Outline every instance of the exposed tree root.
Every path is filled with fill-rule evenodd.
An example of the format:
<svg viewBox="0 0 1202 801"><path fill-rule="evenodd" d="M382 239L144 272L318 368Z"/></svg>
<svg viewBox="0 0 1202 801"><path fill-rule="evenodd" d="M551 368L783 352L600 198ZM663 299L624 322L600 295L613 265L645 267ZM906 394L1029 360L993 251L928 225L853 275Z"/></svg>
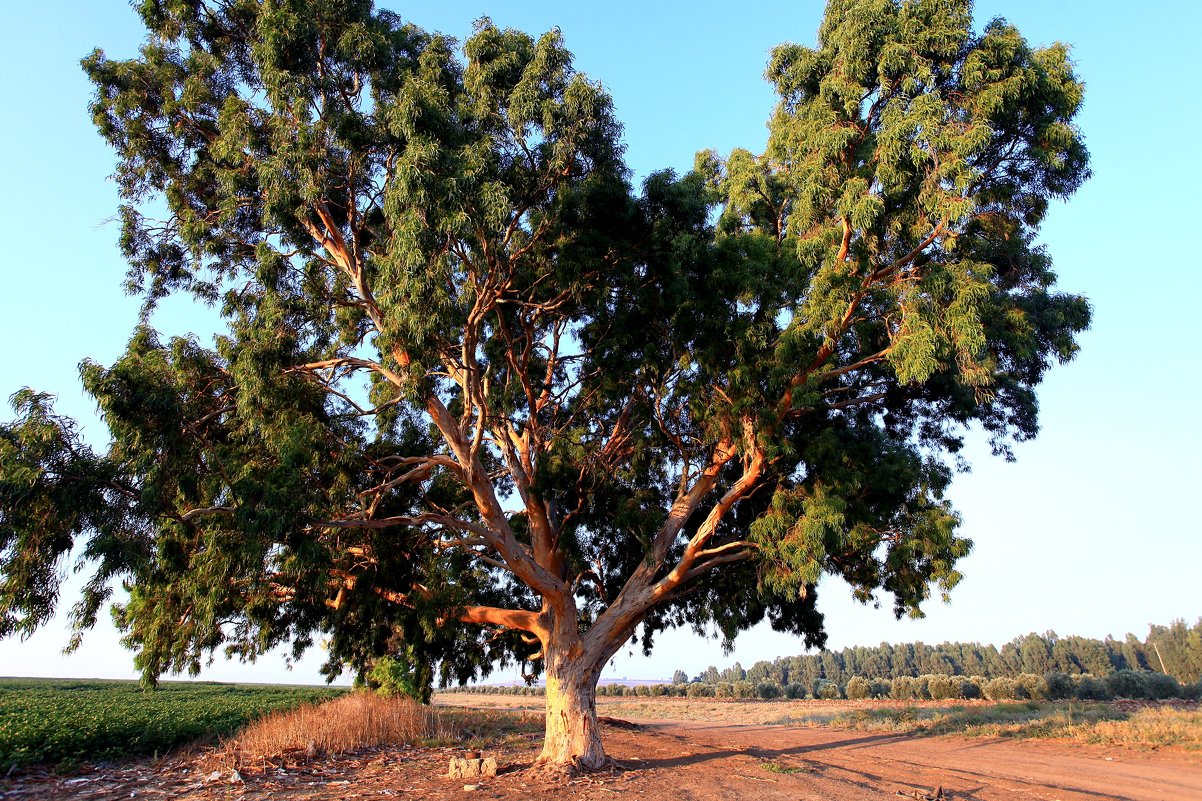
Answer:
<svg viewBox="0 0 1202 801"><path fill-rule="evenodd" d="M601 764L595 767L588 767L579 760L568 762L535 761L525 772L530 778L542 782L560 782L564 780L589 775L594 775L602 773L617 773L629 770L628 766L610 757L606 756Z"/></svg>

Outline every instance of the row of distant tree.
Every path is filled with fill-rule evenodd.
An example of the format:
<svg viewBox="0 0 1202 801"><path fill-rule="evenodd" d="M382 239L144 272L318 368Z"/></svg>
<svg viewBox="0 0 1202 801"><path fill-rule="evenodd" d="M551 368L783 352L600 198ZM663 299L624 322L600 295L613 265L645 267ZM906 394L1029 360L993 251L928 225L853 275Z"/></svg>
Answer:
<svg viewBox="0 0 1202 801"><path fill-rule="evenodd" d="M1180 698L1202 701L1202 681L1184 686L1174 677L1162 673L1143 670L1121 670L1102 676L1052 671L1042 675L1025 673L1004 677L962 676L937 674L889 679L870 679L856 675L843 684L827 679L819 679L809 686L795 681L784 686L772 680L708 683L704 681L628 685L613 683L598 686L598 695L604 697L673 697L759 700L788 699L889 699L904 701L931 700L987 699L994 701L1021 700L1084 700L1139 699L1158 700ZM546 692L543 686L483 686L461 688L470 693L541 696Z"/></svg>
<svg viewBox="0 0 1202 801"><path fill-rule="evenodd" d="M1152 626L1143 641L1129 633L1124 640L1058 636L1053 632L1025 635L1000 647L950 642L932 646L921 643L861 647L760 661L745 671L738 662L722 671L712 666L692 678L683 670L676 670L671 683L604 684L597 688L600 696L625 696L754 699L789 699L886 698L901 700L987 699L992 700L1133 699L1202 698L1202 617L1191 628L1180 619L1166 626ZM461 689L467 692L542 695L543 687L481 686Z"/></svg>
<svg viewBox="0 0 1202 801"><path fill-rule="evenodd" d="M1166 626L1152 625L1143 641L1131 633L1121 640L1110 637L1101 640L1077 636L1061 637L1052 632L1022 636L1000 647L970 643L944 643L932 646L920 642L870 647L860 646L760 661L745 670L738 662L722 671L713 665L691 678L684 670L676 670L671 683L677 685L697 683L714 686L745 681L755 686L766 681L784 688L792 684L812 688L824 681L844 687L855 677L876 681L925 676L967 676L987 679L1013 678L1023 674L1041 676L1051 673L1105 677L1122 671L1163 673L1173 677L1183 686L1202 682L1202 617L1192 627L1179 619Z"/></svg>

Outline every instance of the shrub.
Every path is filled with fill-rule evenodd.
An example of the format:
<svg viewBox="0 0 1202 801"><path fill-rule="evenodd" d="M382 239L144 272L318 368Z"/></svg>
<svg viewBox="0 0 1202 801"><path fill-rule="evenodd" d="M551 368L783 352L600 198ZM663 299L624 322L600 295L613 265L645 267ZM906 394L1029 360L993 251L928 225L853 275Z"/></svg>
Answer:
<svg viewBox="0 0 1202 801"><path fill-rule="evenodd" d="M871 696L872 686L867 679L859 676L855 676L848 681L845 689L845 693L848 699L857 700L862 700Z"/></svg>
<svg viewBox="0 0 1202 801"><path fill-rule="evenodd" d="M1048 688L1044 679L1042 676L1029 673L1021 673L1016 677L1016 681L1026 695L1023 697L1035 700L1047 700L1049 696Z"/></svg>
<svg viewBox="0 0 1202 801"><path fill-rule="evenodd" d="M668 694L669 687L663 684L656 684L650 686L650 695L654 697L662 697Z"/></svg>
<svg viewBox="0 0 1202 801"><path fill-rule="evenodd" d="M1129 699L1145 699L1150 697L1150 690L1145 671L1121 670L1111 674L1105 678L1106 689L1113 697Z"/></svg>
<svg viewBox="0 0 1202 801"><path fill-rule="evenodd" d="M842 697L841 691L839 685L833 681L826 679L820 679L815 683L814 694L815 698L827 700L836 700Z"/></svg>
<svg viewBox="0 0 1202 801"><path fill-rule="evenodd" d="M876 698L885 698L891 696L892 686L892 682L888 679L874 680L871 684L871 697Z"/></svg>
<svg viewBox="0 0 1202 801"><path fill-rule="evenodd" d="M771 681L764 681L759 683L756 689L758 698L769 700L779 698L784 692L778 683Z"/></svg>
<svg viewBox="0 0 1202 801"><path fill-rule="evenodd" d="M1058 671L1052 671L1044 674L1044 680L1047 687L1047 692L1049 700L1067 700L1075 697L1075 685L1072 678L1068 674Z"/></svg>
<svg viewBox="0 0 1202 801"><path fill-rule="evenodd" d="M896 700L917 700L922 697L920 687L917 680L913 677L903 676L894 679L891 686L890 697Z"/></svg>
<svg viewBox="0 0 1202 801"><path fill-rule="evenodd" d="M755 697L755 685L748 681L738 681L733 683L733 696L738 699L751 699Z"/></svg>
<svg viewBox="0 0 1202 801"><path fill-rule="evenodd" d="M1110 700L1110 696L1104 683L1097 678L1089 674L1082 674L1076 678L1075 697L1080 700Z"/></svg>
<svg viewBox="0 0 1202 801"><path fill-rule="evenodd" d="M641 697L651 697L651 690L649 685L641 684L634 687L635 695Z"/></svg>
<svg viewBox="0 0 1202 801"><path fill-rule="evenodd" d="M1196 701L1202 701L1202 680L1192 684L1183 686L1181 697L1187 700Z"/></svg>
<svg viewBox="0 0 1202 801"><path fill-rule="evenodd" d="M983 695L990 701L1017 700L1025 697L1025 691L1015 679L1007 677L998 677L988 681L982 688Z"/></svg>
<svg viewBox="0 0 1202 801"><path fill-rule="evenodd" d="M717 698L734 698L733 684L729 682L720 682L714 685L714 696Z"/></svg>
<svg viewBox="0 0 1202 801"><path fill-rule="evenodd" d="M960 681L961 685L961 696L965 699L979 699L983 697L981 686L985 681L984 677L974 676L972 677L961 677Z"/></svg>
<svg viewBox="0 0 1202 801"><path fill-rule="evenodd" d="M787 685L785 689L785 694L788 699L798 700L806 698L806 689L803 684L796 682L792 682Z"/></svg>
<svg viewBox="0 0 1202 801"><path fill-rule="evenodd" d="M413 657L412 648L407 654L387 655L376 658L366 676L366 683L370 688L383 697L408 697L424 703L429 701L432 694L431 672L429 668L422 665Z"/></svg>
<svg viewBox="0 0 1202 801"><path fill-rule="evenodd" d="M687 693L687 697L691 698L708 697L713 697L713 689L711 685L699 681L697 682L691 682L688 686Z"/></svg>
<svg viewBox="0 0 1202 801"><path fill-rule="evenodd" d="M928 692L931 699L936 700L945 700L958 699L962 696L961 681L955 677L936 674L926 676Z"/></svg>
<svg viewBox="0 0 1202 801"><path fill-rule="evenodd" d="M1151 672L1146 675L1150 698L1158 700L1181 697L1182 687L1176 678L1163 673Z"/></svg>

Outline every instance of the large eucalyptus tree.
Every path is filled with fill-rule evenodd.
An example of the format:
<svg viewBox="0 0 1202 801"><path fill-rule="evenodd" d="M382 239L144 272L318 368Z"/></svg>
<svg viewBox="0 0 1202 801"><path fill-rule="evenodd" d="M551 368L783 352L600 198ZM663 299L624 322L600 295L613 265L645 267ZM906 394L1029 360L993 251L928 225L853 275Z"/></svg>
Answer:
<svg viewBox="0 0 1202 801"><path fill-rule="evenodd" d="M970 548L944 495L967 426L989 431L999 452L1037 432L1035 388L1051 364L1071 358L1090 311L1082 297L1057 293L1048 257L1034 239L1051 199L1069 196L1087 175L1087 154L1073 120L1083 97L1065 46L1034 50L1004 21L973 33L968 0L832 0L814 48L786 44L773 52L767 74L780 95L765 153L702 154L689 175L657 174L632 193L609 97L574 70L557 31L535 39L482 21L461 49L361 0L145 0L138 5L149 35L138 59L114 62L97 50L83 64L96 87L93 120L116 152L129 287L151 308L166 295L186 294L220 309L227 328L214 342L161 337L143 321L118 362L81 370L113 436L107 453L92 452L44 396L27 390L13 397L18 419L0 430L0 634L28 633L50 616L58 596L57 562L74 547L96 571L74 613L80 632L92 624L119 579L129 592L114 612L145 676L198 667L218 647L247 658L289 641L297 651L327 637L331 672L395 651L432 666L444 680L466 679L499 659L522 659L547 676L546 763L594 768L605 761L593 701L600 669L626 642L681 624L717 628L728 638L764 618L818 646L825 639L813 589L824 572L843 576L864 601L886 592L901 615L960 580L954 565Z"/></svg>

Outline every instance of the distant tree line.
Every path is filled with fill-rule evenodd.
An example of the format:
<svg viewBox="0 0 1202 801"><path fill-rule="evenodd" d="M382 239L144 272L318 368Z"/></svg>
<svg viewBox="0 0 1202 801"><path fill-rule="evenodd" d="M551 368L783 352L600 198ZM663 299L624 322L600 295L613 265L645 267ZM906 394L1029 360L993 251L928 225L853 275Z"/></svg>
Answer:
<svg viewBox="0 0 1202 801"><path fill-rule="evenodd" d="M821 678L809 685L794 681L783 685L773 680L722 682L693 681L675 684L602 684L596 689L600 697L684 697L694 699L762 700L789 699L889 699L898 701L987 699L992 701L1031 700L1039 701L1137 699L1158 700L1179 698L1202 701L1202 682L1183 685L1175 677L1151 671L1121 670L1102 676L1051 671L1043 675L1024 673L1009 677L962 676L934 674L888 679L870 679L855 675L844 684ZM456 691L480 694L544 696L543 686L513 686L483 685L460 688Z"/></svg>
<svg viewBox="0 0 1202 801"><path fill-rule="evenodd" d="M1202 617L1191 627L1179 619L1166 626L1153 625L1143 640L1130 633L1122 641L1111 637L1102 640L1077 636L1060 637L1054 632L1021 636L1000 647L970 643L944 643L932 646L920 642L870 647L860 646L760 661L745 671L738 662L722 671L712 665L691 680L708 684L770 681L782 686L795 683L810 687L823 680L845 686L854 676L870 680L913 678L926 675L977 676L987 679L1016 677L1020 674L1042 675L1052 672L1104 676L1122 671L1164 672L1186 685L1202 681ZM673 683L679 683L685 672L677 670Z"/></svg>
<svg viewBox="0 0 1202 801"><path fill-rule="evenodd" d="M597 688L600 696L675 697L745 699L865 699L924 700L983 699L1000 700L1202 699L1202 621L1189 626L1179 619L1167 626L1152 626L1143 641L1130 633L1124 640L1060 637L1053 632L1022 636L1002 646L950 643L931 646L922 642L854 648L759 661L746 671L738 662L722 670L712 665L692 678L683 670L675 670L671 683L634 685L606 684ZM541 695L542 687L461 687L463 691L479 693Z"/></svg>

